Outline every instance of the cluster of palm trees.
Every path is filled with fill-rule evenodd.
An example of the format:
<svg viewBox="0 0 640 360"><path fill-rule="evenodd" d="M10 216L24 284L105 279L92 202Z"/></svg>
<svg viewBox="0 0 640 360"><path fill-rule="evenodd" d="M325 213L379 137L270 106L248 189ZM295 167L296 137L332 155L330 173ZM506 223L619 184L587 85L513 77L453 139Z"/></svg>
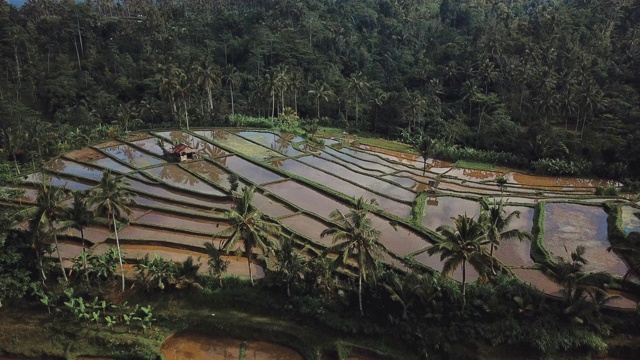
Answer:
<svg viewBox="0 0 640 360"><path fill-rule="evenodd" d="M52 187L44 174L39 189L35 206L26 210L20 214L29 218L29 231L37 257L41 266L42 281L47 280L42 264L42 255L49 246L49 239L53 240L64 282L69 281L65 270L58 240L58 233L70 228L80 231L84 253L86 250L84 229L91 224L100 223L110 223L115 236L122 280L122 291L125 287L124 269L118 234L118 220L127 220L131 212L131 207L134 203L133 198L135 194L127 188L129 184L126 178L113 175L107 170L103 176L98 186L88 193L79 191L73 192L72 203L67 207L66 202L70 194L65 187Z"/></svg>
<svg viewBox="0 0 640 360"><path fill-rule="evenodd" d="M454 227L442 226L437 229L440 236L435 244L425 249L431 255L439 253L444 264L442 274L446 277L462 265L462 293L465 298L467 264L471 264L482 273L495 272L494 250L502 241L531 239L531 234L517 229L510 229L511 220L521 214L517 211L507 213L504 200L489 201L484 198L481 202L482 213L477 220L466 215L460 215L456 218ZM280 271L286 274L287 292L290 296L290 281L302 273L301 258L295 254L292 238L282 236L280 227L267 219L251 204L254 188L243 188L242 194L235 194L235 208L229 211L227 216L231 223L229 227L213 237L226 239L220 245L222 250L246 256L249 268L250 281L253 285L252 264L255 248L265 258L270 254L276 254ZM370 207L376 204L376 200L367 201L361 197L356 200L352 209L345 213L337 209L330 213L329 217L333 225L321 232L321 237L332 236L334 244L323 251L322 257L326 257L330 254L338 255L332 265L347 270L351 268L357 270L359 311L363 314L362 294L363 284L376 277L378 261L389 251L379 241L380 231L373 227L371 220L368 216ZM211 258L219 257L214 246L207 243Z"/></svg>

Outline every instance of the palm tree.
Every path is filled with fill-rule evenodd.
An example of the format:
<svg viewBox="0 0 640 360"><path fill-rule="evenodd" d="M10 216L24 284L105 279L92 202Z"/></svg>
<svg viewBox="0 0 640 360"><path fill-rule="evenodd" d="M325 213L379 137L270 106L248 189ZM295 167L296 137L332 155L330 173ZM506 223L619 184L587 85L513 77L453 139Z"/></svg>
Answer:
<svg viewBox="0 0 640 360"><path fill-rule="evenodd" d="M402 276L395 274L392 275L387 284L383 285L389 294L392 301L398 302L402 307L402 320L408 320L408 314L409 310L418 299L423 305L427 305L435 296L438 290L438 287L431 278L414 272L410 272Z"/></svg>
<svg viewBox="0 0 640 360"><path fill-rule="evenodd" d="M122 219L127 220L132 211L130 206L135 204L133 198L136 194L128 189L129 182L126 178L113 176L108 170L103 175L99 185L92 193L89 201L90 205L94 207L94 213L111 220L115 235L120 267L122 283L122 291L125 291L125 277L121 251L118 234L118 229L116 219Z"/></svg>
<svg viewBox="0 0 640 360"><path fill-rule="evenodd" d="M214 239L220 236L229 236L223 243L221 248L227 251L233 250L242 241L242 246L235 251L239 255L244 251L247 258L251 284L254 285L252 270L253 249L257 247L265 254L273 251L276 245L273 236L280 232L279 226L264 219L263 214L259 211L251 204L255 187L245 188L239 197L235 197L235 207L227 213L227 219L230 220L230 226L218 234L214 235Z"/></svg>
<svg viewBox="0 0 640 360"><path fill-rule="evenodd" d="M357 72L350 77L347 88L348 91L353 93L355 97L355 103L356 125L358 125L359 103L359 98L363 96L367 91L370 85L367 80L361 72Z"/></svg>
<svg viewBox="0 0 640 360"><path fill-rule="evenodd" d="M516 229L509 229L509 226L514 217L519 218L521 212L517 211L513 211L508 214L506 213L504 200L500 200L494 199L494 203L490 204L487 198L483 198L480 202L481 208L481 213L479 221L485 227L485 231L490 244L490 250L489 254L492 258L495 247L500 245L500 242L506 240L517 240L521 241L533 238L530 233Z"/></svg>
<svg viewBox="0 0 640 360"><path fill-rule="evenodd" d="M317 110L317 118L320 119L320 100L324 98L324 101L328 101L328 97L333 94L331 90L325 82L316 81L311 85L311 89L307 92L315 97Z"/></svg>
<svg viewBox="0 0 640 360"><path fill-rule="evenodd" d="M583 317L596 310L601 306L614 297L607 296L606 290L613 279L611 275L605 272L585 272L584 267L588 262L584 256L587 248L583 245L579 245L571 254L571 261L568 261L562 257L558 257L556 262L547 266L547 272L553 280L563 287L562 292L566 307L564 313L572 316L572 320L579 322L583 322Z"/></svg>
<svg viewBox="0 0 640 360"><path fill-rule="evenodd" d="M439 242L426 249L429 255L440 253L441 259L444 263L442 275L447 276L457 269L462 263L462 285L463 309L466 303L466 266L468 262L478 269L482 269L482 246L488 243L486 236L485 230L482 224L469 217L465 214L455 218L455 229L447 225L441 226L436 229L441 237Z"/></svg>
<svg viewBox="0 0 640 360"><path fill-rule="evenodd" d="M64 281L68 281L60 251L60 247L57 238L57 229L54 224L64 220L65 209L62 204L67 195L65 187L52 187L47 179L43 174L43 178L39 188L38 194L36 198L36 206L31 223L32 233L43 235L45 232L51 234L55 244L58 258Z"/></svg>
<svg viewBox="0 0 640 360"><path fill-rule="evenodd" d="M223 286L222 279L223 274L227 271L228 266L230 262L223 259L221 252L212 242L208 242L204 244L206 252L209 257L208 261L209 269L210 274L218 279L220 288L224 287Z"/></svg>
<svg viewBox="0 0 640 360"><path fill-rule="evenodd" d="M80 231L83 249L83 253L86 253L85 239L84 234L84 229L95 221L94 220L93 214L88 210L86 198L86 192L82 191L73 191L73 200L71 208L67 209L67 213L66 215L69 222L69 227Z"/></svg>
<svg viewBox="0 0 640 360"><path fill-rule="evenodd" d="M214 64L212 64L208 61L204 61L201 65L195 65L193 68L195 72L197 86L198 85L203 87L207 94L207 98L210 112L214 109L213 101L212 90L216 84L219 84L221 77L220 71L218 67Z"/></svg>
<svg viewBox="0 0 640 360"><path fill-rule="evenodd" d="M305 261L296 251L294 246L295 241L293 236L283 237L279 248L276 252L277 265L277 269L286 284L287 296L291 298L291 284L297 279L299 280L304 269Z"/></svg>
<svg viewBox="0 0 640 360"><path fill-rule="evenodd" d="M234 92L233 94L234 87L238 87L241 83L241 79L239 73L235 67L231 65L226 65L224 73L223 78L227 85L229 86L230 92L231 105L232 115L235 114L234 99Z"/></svg>
<svg viewBox="0 0 640 360"><path fill-rule="evenodd" d="M362 297L362 283L368 281L367 274L374 274L377 267L376 261L382 256L382 253L387 251L385 247L379 242L380 231L372 227L372 223L371 219L367 217L368 211L366 208L367 201L361 196L356 202L355 207L349 211L346 215L337 209L331 212L329 216L331 221L337 225L321 232L321 237L328 236L332 236L334 245L326 249L322 254L337 253L338 255L335 265L344 265L348 262L350 258L355 257L356 265L358 269L358 285L359 307L361 315L363 316ZM372 198L368 203L372 205L378 203Z"/></svg>
<svg viewBox="0 0 640 360"><path fill-rule="evenodd" d="M413 145L413 149L418 152L422 156L423 160L423 177L426 172L426 164L427 158L432 151L433 147L434 147L435 141L425 133L421 132L416 140Z"/></svg>

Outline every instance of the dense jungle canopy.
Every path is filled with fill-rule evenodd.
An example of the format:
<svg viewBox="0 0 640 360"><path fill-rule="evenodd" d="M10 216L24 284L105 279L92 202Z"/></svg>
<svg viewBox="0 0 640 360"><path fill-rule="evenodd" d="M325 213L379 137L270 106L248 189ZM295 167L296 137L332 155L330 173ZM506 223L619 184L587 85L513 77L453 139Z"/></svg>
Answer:
<svg viewBox="0 0 640 360"><path fill-rule="evenodd" d="M327 0L281 0L85 1L27 1L20 9L0 0L0 121L2 157L25 166L121 130L157 127L229 125L229 114L270 117L296 113L301 118L318 118L323 125L376 132L387 137L406 136L421 129L444 144L513 153L525 167L540 161L563 163L571 175L590 173L615 179L637 178L640 174L640 96L640 7L634 0L404 0L333 1Z"/></svg>

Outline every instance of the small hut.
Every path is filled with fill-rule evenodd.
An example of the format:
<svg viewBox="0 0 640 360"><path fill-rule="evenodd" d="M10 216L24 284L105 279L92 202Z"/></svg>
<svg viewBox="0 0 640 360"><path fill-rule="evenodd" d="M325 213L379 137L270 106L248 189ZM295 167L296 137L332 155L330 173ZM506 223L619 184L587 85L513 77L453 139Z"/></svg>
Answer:
<svg viewBox="0 0 640 360"><path fill-rule="evenodd" d="M197 150L190 147L182 143L173 148L172 153L172 155L176 161L180 162L194 159L196 154L197 154Z"/></svg>

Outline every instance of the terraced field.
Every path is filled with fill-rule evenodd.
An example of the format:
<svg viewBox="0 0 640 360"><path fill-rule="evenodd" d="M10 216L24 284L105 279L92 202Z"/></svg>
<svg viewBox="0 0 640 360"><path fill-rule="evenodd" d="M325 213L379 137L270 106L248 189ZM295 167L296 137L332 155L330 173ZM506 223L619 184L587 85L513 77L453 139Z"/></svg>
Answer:
<svg viewBox="0 0 640 360"><path fill-rule="evenodd" d="M359 144L345 139L327 139L324 145L306 144L304 138L275 131L253 131L233 129L204 129L196 131L170 131L137 133L128 140L115 140L66 154L48 163L41 172L30 174L9 188L22 192L13 202L25 206L34 203L38 184L46 175L53 185L75 190L92 189L107 170L129 179L131 190L137 194L135 208L128 225L119 232L126 258L130 261L151 252L179 262L192 255L206 271L206 262L203 244L208 241L220 242L213 237L227 226L222 212L231 208L229 174L237 174L241 186L254 185L258 188L253 202L264 214L281 223L286 232L298 234L299 247L318 253L331 243L329 238L320 238L320 232L330 226L329 213L335 209L347 211L353 199L361 196L377 200L378 205L371 215L375 226L381 231L380 240L391 253L384 260L392 266L403 268L416 266L438 271L443 269L439 257L426 254L423 250L431 245L437 226L454 223L451 218L460 214L477 216L480 209L478 201L483 197L504 199L511 209L522 213L513 226L532 232L535 218L541 218L544 234L536 241L552 256L567 256L580 243L588 247L589 270L603 270L622 276L629 269L615 252L608 251L608 216L603 207L604 202L615 200L621 204L621 230L628 232L640 229L640 222L633 215L636 205L622 198L616 199L594 196L596 186L617 184L600 180L540 177L505 169L483 171L458 168L449 163L429 158L423 173L423 159L418 156ZM531 243L527 242L504 244L495 252L496 258L520 278L550 295L560 291L538 268L531 256ZM162 155L177 141L198 150L197 159L179 163L169 163ZM115 242L107 228L91 227L84 232L94 251L104 251L105 245ZM67 260L78 254L81 248L79 233L67 230L61 245L63 257ZM614 307L635 308L635 301L623 297L613 302ZM232 264L230 271L244 277L244 266ZM501 190L494 181L502 175L509 181ZM415 215L415 209L423 209L423 213ZM390 221L398 224L396 231Z"/></svg>

